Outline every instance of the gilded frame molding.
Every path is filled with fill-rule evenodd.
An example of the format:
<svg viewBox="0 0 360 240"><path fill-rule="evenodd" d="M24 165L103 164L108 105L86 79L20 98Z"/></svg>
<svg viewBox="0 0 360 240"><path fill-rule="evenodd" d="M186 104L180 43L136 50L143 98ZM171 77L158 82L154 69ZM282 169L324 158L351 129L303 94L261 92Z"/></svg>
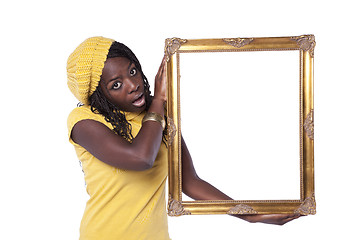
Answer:
<svg viewBox="0 0 360 240"><path fill-rule="evenodd" d="M302 215L316 214L316 206L314 188L314 96L314 78L313 74L315 39L314 35L301 35L303 36L286 37L240 38L208 39L190 39L170 38L165 40L165 53L167 62L168 74L168 99L167 106L168 128L169 186L168 216L176 216L196 214L264 214L287 213L299 213ZM294 50L299 51L300 61L299 72L300 124L300 192L300 200L267 200L249 201L245 200L219 201L182 201L181 170L181 150L180 95L179 54L189 52L231 52L235 51L239 52L244 51L287 51Z"/></svg>

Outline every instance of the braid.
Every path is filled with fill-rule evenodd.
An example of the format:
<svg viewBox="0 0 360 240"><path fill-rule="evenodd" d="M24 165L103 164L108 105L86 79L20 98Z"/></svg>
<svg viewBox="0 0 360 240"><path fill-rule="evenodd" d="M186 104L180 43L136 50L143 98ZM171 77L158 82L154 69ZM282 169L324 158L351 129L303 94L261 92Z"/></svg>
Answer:
<svg viewBox="0 0 360 240"><path fill-rule="evenodd" d="M92 112L102 114L105 118L106 121L112 124L114 132L128 141L132 143L133 137L131 131L131 124L128 123L125 117L125 114L121 112L118 108L107 99L103 93L99 85L90 98L90 104Z"/></svg>

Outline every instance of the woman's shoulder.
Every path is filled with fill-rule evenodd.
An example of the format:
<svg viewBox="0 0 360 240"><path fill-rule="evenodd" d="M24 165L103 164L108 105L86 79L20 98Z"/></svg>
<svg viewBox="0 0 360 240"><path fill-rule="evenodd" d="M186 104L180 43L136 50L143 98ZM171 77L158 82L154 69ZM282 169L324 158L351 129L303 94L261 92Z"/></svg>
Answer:
<svg viewBox="0 0 360 240"><path fill-rule="evenodd" d="M90 119L91 120L95 120L103 123L107 123L106 122L103 115L96 113L92 111L90 106L86 105L82 105L84 106L80 106L73 109L70 113L67 120L68 126L70 128L72 128L73 125L82 120Z"/></svg>
<svg viewBox="0 0 360 240"><path fill-rule="evenodd" d="M69 117L70 115L85 114L89 114L94 113L91 110L91 106L87 105L83 105L79 106L75 108L70 112Z"/></svg>
<svg viewBox="0 0 360 240"><path fill-rule="evenodd" d="M91 111L91 107L89 106L84 105L75 108L71 111L68 117L68 119L78 118L85 117L92 117L97 114Z"/></svg>

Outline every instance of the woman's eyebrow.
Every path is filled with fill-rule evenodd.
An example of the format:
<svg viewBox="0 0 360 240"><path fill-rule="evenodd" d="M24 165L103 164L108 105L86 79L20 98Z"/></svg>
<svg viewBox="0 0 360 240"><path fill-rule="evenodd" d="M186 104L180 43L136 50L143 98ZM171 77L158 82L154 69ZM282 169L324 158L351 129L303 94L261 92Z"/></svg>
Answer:
<svg viewBox="0 0 360 240"><path fill-rule="evenodd" d="M135 63L134 62L130 62L128 68L129 71L131 67L134 63L135 66Z"/></svg>
<svg viewBox="0 0 360 240"><path fill-rule="evenodd" d="M111 79L107 82L109 83L116 80L120 78L119 76L117 77L116 77L112 79ZM127 68L129 71L131 67L134 63L135 66L135 63L134 62L130 62Z"/></svg>
<svg viewBox="0 0 360 240"><path fill-rule="evenodd" d="M116 77L112 79L111 79L107 82L109 83L116 80L120 78L119 76L117 77Z"/></svg>

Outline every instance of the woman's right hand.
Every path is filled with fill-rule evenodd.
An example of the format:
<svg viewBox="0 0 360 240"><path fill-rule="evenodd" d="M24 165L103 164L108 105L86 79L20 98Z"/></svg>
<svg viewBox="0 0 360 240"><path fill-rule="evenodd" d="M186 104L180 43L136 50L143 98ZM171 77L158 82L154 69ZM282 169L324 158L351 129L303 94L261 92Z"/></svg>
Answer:
<svg viewBox="0 0 360 240"><path fill-rule="evenodd" d="M167 66L165 58L165 56L164 56L156 76L155 79L154 98L154 99L158 99L164 101L164 103L167 99Z"/></svg>
<svg viewBox="0 0 360 240"><path fill-rule="evenodd" d="M233 215L235 216L252 223L258 223L258 222L262 223L279 225L283 225L291 221L300 217L301 217L301 215L296 213L293 214L280 214L256 215Z"/></svg>

